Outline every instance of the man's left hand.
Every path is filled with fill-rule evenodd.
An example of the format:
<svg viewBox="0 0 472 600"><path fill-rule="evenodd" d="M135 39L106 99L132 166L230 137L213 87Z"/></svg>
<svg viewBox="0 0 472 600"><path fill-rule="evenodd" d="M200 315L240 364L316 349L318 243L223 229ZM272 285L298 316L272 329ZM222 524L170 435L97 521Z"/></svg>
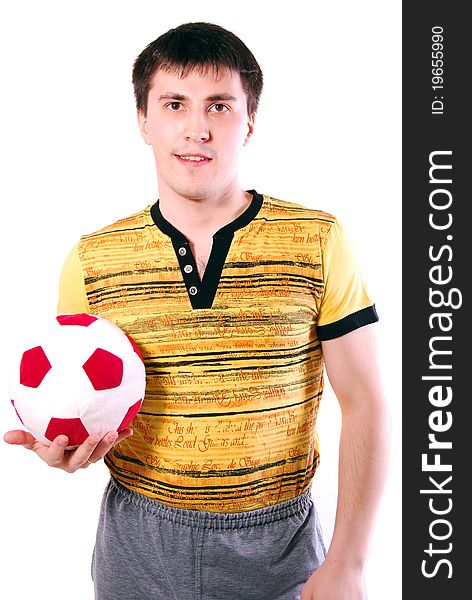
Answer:
<svg viewBox="0 0 472 600"><path fill-rule="evenodd" d="M360 569L339 567L331 564L326 560L310 577L302 588L301 593L300 600L365 600L365 596L362 571Z"/></svg>

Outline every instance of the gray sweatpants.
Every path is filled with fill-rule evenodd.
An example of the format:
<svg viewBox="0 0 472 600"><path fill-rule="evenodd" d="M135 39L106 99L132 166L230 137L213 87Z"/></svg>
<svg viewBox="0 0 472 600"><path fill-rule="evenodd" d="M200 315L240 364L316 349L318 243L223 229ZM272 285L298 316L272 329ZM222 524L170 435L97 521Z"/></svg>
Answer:
<svg viewBox="0 0 472 600"><path fill-rule="evenodd" d="M92 564L92 572L97 600L298 600L303 584L324 559L325 552L319 520L309 491L292 500L269 507L248 512L227 514L171 508L128 489L112 478L106 488L102 503L96 542Z"/></svg>

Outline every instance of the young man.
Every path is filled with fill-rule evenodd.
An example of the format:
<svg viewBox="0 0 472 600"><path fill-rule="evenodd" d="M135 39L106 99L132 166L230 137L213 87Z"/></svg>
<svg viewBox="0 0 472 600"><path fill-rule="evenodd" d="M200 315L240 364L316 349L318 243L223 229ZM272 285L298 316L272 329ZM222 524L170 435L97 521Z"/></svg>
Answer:
<svg viewBox="0 0 472 600"><path fill-rule="evenodd" d="M215 25L194 22L171 30L147 46L134 63L133 78L141 135L154 152L160 200L142 211L94 233L83 236L66 261L61 278L59 313L91 312L117 323L138 342L146 362L147 396L131 430L109 433L100 441L93 435L74 451L66 451L67 438L61 435L47 448L25 432L9 432L4 439L33 450L50 465L72 472L104 458L112 476L103 499L93 562L93 573L97 600L167 599L354 600L364 599L363 572L375 513L385 477L388 427L376 356L373 329L377 316L342 228L332 215L242 189L238 179L238 156L253 134L263 75L252 53L235 35ZM319 461L316 418L323 387L324 365L342 409L338 502L334 535L327 555L309 489Z"/></svg>

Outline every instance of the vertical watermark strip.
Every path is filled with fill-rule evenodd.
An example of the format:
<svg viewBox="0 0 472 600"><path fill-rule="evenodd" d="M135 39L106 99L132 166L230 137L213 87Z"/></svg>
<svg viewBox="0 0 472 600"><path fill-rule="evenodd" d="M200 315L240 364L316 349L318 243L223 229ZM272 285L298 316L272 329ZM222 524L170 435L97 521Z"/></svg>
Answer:
<svg viewBox="0 0 472 600"><path fill-rule="evenodd" d="M469 511L472 456L471 442L472 368L470 305L470 265L472 258L472 224L468 216L472 195L469 182L472 160L469 138L472 130L467 96L469 63L472 57L465 8L457 2L433 2L403 3L403 334L403 598L407 600L425 597L429 600L462 598L469 587L469 547L472 541Z"/></svg>

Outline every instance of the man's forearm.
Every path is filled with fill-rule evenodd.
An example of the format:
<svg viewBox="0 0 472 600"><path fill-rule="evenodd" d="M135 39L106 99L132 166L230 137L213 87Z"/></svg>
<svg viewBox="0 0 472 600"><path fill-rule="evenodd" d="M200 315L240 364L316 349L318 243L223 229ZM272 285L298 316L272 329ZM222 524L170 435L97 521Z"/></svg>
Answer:
<svg viewBox="0 0 472 600"><path fill-rule="evenodd" d="M385 481L387 469L390 429L387 411L383 402L366 402L364 398L357 406L355 402L349 403L349 408L343 410L339 457L338 496L335 527L327 558L331 562L343 566L363 569L378 506Z"/></svg>

